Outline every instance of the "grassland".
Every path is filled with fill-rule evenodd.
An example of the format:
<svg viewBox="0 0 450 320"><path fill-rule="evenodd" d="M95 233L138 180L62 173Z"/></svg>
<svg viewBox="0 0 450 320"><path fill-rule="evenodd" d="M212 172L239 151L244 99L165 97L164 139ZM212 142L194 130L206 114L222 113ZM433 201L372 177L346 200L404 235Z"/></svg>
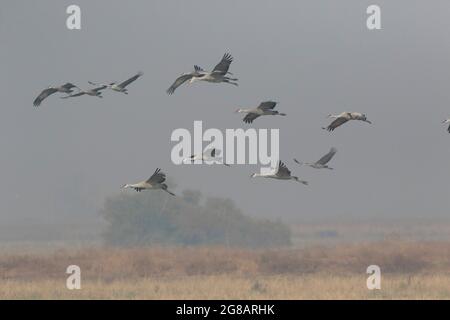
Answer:
<svg viewBox="0 0 450 320"><path fill-rule="evenodd" d="M198 299L450 299L450 242L422 242L391 240L359 244L339 244L332 246L311 246L291 249L285 248L266 250L255 250L220 247L160 247L138 248L87 247L75 249L49 250L42 252L3 251L0 255L0 299ZM82 290L67 290L66 285L66 267L73 264L80 266L82 274ZM372 264L380 265L382 275L381 290L368 290L366 286L366 267Z"/></svg>

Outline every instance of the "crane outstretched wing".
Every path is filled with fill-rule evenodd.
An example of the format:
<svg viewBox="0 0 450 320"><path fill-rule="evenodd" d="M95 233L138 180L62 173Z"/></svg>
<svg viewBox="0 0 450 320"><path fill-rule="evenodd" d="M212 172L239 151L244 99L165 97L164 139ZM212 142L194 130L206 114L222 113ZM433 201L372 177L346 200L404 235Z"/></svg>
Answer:
<svg viewBox="0 0 450 320"><path fill-rule="evenodd" d="M69 82L66 83L60 87L67 89L68 90L69 90L73 88L78 88L77 86Z"/></svg>
<svg viewBox="0 0 450 320"><path fill-rule="evenodd" d="M87 94L83 91L81 91L74 94L72 94L65 96L61 97L61 99L66 99L68 98L81 96Z"/></svg>
<svg viewBox="0 0 450 320"><path fill-rule="evenodd" d="M166 90L167 94L172 95L179 86L180 86L187 81L193 78L193 75L191 74L183 74L175 80L175 82Z"/></svg>
<svg viewBox="0 0 450 320"><path fill-rule="evenodd" d="M286 177L291 175L291 173L290 171L284 163L280 160L278 165L278 169L276 175L280 177Z"/></svg>
<svg viewBox="0 0 450 320"><path fill-rule="evenodd" d="M102 85L93 89L92 90L92 91L97 92L103 90L107 88L107 85Z"/></svg>
<svg viewBox="0 0 450 320"><path fill-rule="evenodd" d="M151 184L158 183L163 183L166 179L166 175L162 172L160 168L157 168L153 174L146 182Z"/></svg>
<svg viewBox="0 0 450 320"><path fill-rule="evenodd" d="M328 163L333 157L336 154L337 150L337 149L333 147L333 148L330 149L330 151L316 162L318 164L324 165Z"/></svg>
<svg viewBox="0 0 450 320"><path fill-rule="evenodd" d="M205 70L199 66L198 65L194 65L194 71L198 73L205 73Z"/></svg>
<svg viewBox="0 0 450 320"><path fill-rule="evenodd" d="M41 102L45 99L52 94L53 94L58 91L57 89L53 88L47 88L49 89L44 89L38 96L34 101L33 104L36 107L40 106Z"/></svg>
<svg viewBox="0 0 450 320"><path fill-rule="evenodd" d="M262 102L257 108L262 109L260 110L265 110L274 109L275 105L276 107L277 102L269 101L264 101L266 102Z"/></svg>
<svg viewBox="0 0 450 320"><path fill-rule="evenodd" d="M259 117L259 115L254 113L248 113L243 119L244 122L247 123L252 123L255 119Z"/></svg>
<svg viewBox="0 0 450 320"><path fill-rule="evenodd" d="M229 53L225 53L222 59L215 67L212 72L215 73L219 73L223 75L226 75L233 60L233 58Z"/></svg>
<svg viewBox="0 0 450 320"><path fill-rule="evenodd" d="M338 127L347 122L349 119L342 117L340 117L336 119L327 127L323 129L325 129L329 131L333 131L334 130Z"/></svg>
<svg viewBox="0 0 450 320"><path fill-rule="evenodd" d="M137 74L127 80L123 82L118 85L119 87L124 88L129 85L129 84L133 82L143 75L143 72L138 72Z"/></svg>
<svg viewBox="0 0 450 320"><path fill-rule="evenodd" d="M210 150L210 155L213 159L216 155L216 149L214 148Z"/></svg>

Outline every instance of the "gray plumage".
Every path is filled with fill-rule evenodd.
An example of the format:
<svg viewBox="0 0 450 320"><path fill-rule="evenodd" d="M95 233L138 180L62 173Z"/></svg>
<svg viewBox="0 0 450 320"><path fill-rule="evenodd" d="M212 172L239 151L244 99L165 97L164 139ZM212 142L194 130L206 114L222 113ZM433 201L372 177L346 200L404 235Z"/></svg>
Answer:
<svg viewBox="0 0 450 320"><path fill-rule="evenodd" d="M270 115L275 115L286 116L286 114L285 113L281 113L275 110L273 110L277 104L277 102L271 101L266 101L261 103L258 107L250 109L237 109L236 112L239 113L246 113L246 116L242 119L246 123L251 123L256 119L261 116Z"/></svg>
<svg viewBox="0 0 450 320"><path fill-rule="evenodd" d="M57 87L50 87L46 89L43 90L34 101L33 104L36 107L40 106L43 100L44 100L49 96L57 92L66 93L66 94L70 94L73 92L72 88L77 88L77 86L73 84L68 82L61 86Z"/></svg>
<svg viewBox="0 0 450 320"><path fill-rule="evenodd" d="M132 184L126 184L121 188L124 189L131 188L138 192L140 192L144 190L156 189L160 189L168 193L173 196L175 196L175 194L168 190L168 186L164 183L166 179L166 175L160 170L162 169L157 168L151 177L147 180Z"/></svg>
<svg viewBox="0 0 450 320"><path fill-rule="evenodd" d="M444 125L445 124L449 123L450 124L450 120L450 118L448 119L443 121ZM449 126L447 130L450 134L450 125Z"/></svg>
<svg viewBox="0 0 450 320"><path fill-rule="evenodd" d="M81 90L80 88L80 91L74 94L68 95L60 98L64 99L82 96L83 95L95 96L100 98L104 98L103 97L101 94L101 90L103 90L107 88L106 84L98 87L86 90Z"/></svg>
<svg viewBox="0 0 450 320"><path fill-rule="evenodd" d="M225 53L221 61L214 67L213 71L209 72L206 71L202 68L197 65L194 66L194 71L187 73L183 74L175 80L173 84L166 90L167 94L172 95L178 87L187 82L192 84L196 81L204 81L214 83L228 83L237 86L236 82L238 79L227 77L227 74L232 74L228 71L233 59L229 53Z"/></svg>
<svg viewBox="0 0 450 320"><path fill-rule="evenodd" d="M255 173L250 177L258 177L275 179L280 180L293 180L301 183L305 185L309 185L307 181L301 180L297 177L291 175L291 172L287 167L282 161L279 161L277 167L270 172L264 173Z"/></svg>
<svg viewBox="0 0 450 320"><path fill-rule="evenodd" d="M229 167L230 165L224 162L222 158L223 157L218 157L218 155L220 151L215 148L212 149L209 149L202 153L203 154L192 155L188 158L183 159L184 164L185 163L193 163L198 160L203 161L201 162L208 161L214 161L215 163L219 163Z"/></svg>
<svg viewBox="0 0 450 320"><path fill-rule="evenodd" d="M367 119L366 115L361 113L355 112L344 112L338 115L329 115L327 116L331 118L335 118L335 120L327 127L323 127L322 129L329 131L333 131L338 127L351 120L359 120L371 124L371 122Z"/></svg>
<svg viewBox="0 0 450 320"><path fill-rule="evenodd" d="M114 82L107 84L100 84L89 81L90 84L96 86L105 86L110 89L114 91L119 92L126 94L128 94L128 91L126 87L143 75L143 72L138 72L137 74L119 84L116 84L116 82Z"/></svg>
<svg viewBox="0 0 450 320"><path fill-rule="evenodd" d="M334 156L336 154L337 150L336 148L332 147L328 153L322 157L317 161L313 163L304 163L300 162L296 159L294 159L295 162L301 165L306 165L316 169L324 169L322 168L330 169L334 169L330 167L327 164Z"/></svg>

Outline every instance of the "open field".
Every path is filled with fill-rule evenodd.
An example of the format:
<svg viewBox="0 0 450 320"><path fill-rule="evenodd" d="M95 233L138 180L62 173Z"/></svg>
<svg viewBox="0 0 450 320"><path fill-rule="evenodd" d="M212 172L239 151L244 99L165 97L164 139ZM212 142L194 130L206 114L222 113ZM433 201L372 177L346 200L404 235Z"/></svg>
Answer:
<svg viewBox="0 0 450 320"><path fill-rule="evenodd" d="M408 242L393 240L380 242L361 244L340 244L333 246L314 246L293 249L285 248L266 250L237 249L220 247L172 247L126 248L96 247L31 253L3 252L0 256L0 299L77 299L81 298L100 299L334 299L450 299L450 242ZM380 265L382 275L381 290L370 291L366 287L366 267L372 264ZM80 266L82 277L82 290L66 290L66 267L73 264Z"/></svg>
<svg viewBox="0 0 450 320"><path fill-rule="evenodd" d="M84 281L81 290L66 290L64 280L20 281L9 280L2 283L0 294L0 299L450 299L450 275L419 275L415 276L393 275L388 275L383 278L381 290L369 291L365 285L365 275L335 275L317 273L300 276L288 275L247 277L234 275L191 276L175 278L155 277L147 277L140 280L131 280L120 279L109 281L96 280Z"/></svg>

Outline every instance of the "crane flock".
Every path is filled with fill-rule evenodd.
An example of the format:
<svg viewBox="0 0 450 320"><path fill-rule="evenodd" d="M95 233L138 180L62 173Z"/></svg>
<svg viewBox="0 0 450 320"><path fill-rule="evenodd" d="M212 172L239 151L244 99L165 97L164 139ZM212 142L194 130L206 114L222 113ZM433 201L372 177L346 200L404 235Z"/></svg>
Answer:
<svg viewBox="0 0 450 320"><path fill-rule="evenodd" d="M32 103L36 107L40 106L42 102L50 96L56 93L62 93L67 95L60 97L63 99L72 98L87 95L102 98L102 91L106 89L125 94L128 94L127 86L142 76L143 72L139 72L123 82L110 82L106 84L101 84L90 81L87 82L94 87L83 90L72 83L68 82L60 86L49 87L41 92ZM169 95L173 95L177 88L186 83L191 84L198 81L202 81L212 83L223 83L238 86L238 79L230 76L234 75L229 71L233 58L229 53L225 53L219 63L209 72L195 64L192 72L181 74L165 92ZM121 189L133 189L138 192L145 190L153 190L157 189L162 190L174 196L173 192L169 191L166 182L166 175L158 168L149 179L132 184L125 184ZM272 115L285 116L287 114L274 110L278 102L270 101L262 101L258 107L249 109L239 108L235 112L245 114L243 121L247 124L252 124L254 120L262 116ZM250 177L259 177L280 180L292 180L308 186L308 182L292 175L285 163L279 160L276 167L267 172L255 173ZM337 128L352 120L357 120L371 124L366 115L358 112L342 112L341 114L335 115L329 114L328 118L335 119L326 127L321 128L331 132ZM211 161L228 166L218 155L220 151L213 148L205 151L201 154L193 155L183 160L183 163L188 163ZM294 163L311 167L315 169L334 169L327 165L335 155L337 151L334 147L317 161L312 163L299 161L294 158ZM442 122L449 125L448 130L450 134L450 118Z"/></svg>
<svg viewBox="0 0 450 320"><path fill-rule="evenodd" d="M101 91L108 88L114 91L123 93L128 95L128 91L126 88L129 84L133 82L144 74L140 72L135 75L127 80L119 84L117 84L114 82L107 84L99 84L89 81L87 82L95 87L88 89L84 90L74 84L69 82L61 86L55 87L50 87L42 91L34 101L33 104L36 107L40 106L43 100L47 98L51 95L58 92L61 93L66 93L66 96L59 97L64 99L82 96L84 95L95 96L93 97L103 98ZM74 93L74 88L78 90Z"/></svg>

